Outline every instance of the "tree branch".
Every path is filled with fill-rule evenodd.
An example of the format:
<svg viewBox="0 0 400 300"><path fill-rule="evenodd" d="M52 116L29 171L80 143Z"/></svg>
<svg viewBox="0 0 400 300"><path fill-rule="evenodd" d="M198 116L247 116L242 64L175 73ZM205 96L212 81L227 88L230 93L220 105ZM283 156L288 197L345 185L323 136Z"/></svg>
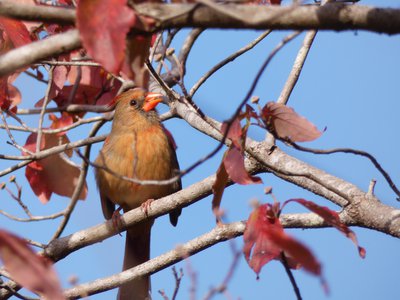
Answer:
<svg viewBox="0 0 400 300"><path fill-rule="evenodd" d="M364 30L392 34L400 33L400 9L388 8L379 8L357 5L348 5L340 3L328 3L323 6L315 6L311 5L303 6L274 6L229 4L219 5L212 5L205 1L201 1L201 4L173 4L147 3L135 4L135 10L140 14L154 18L156 21L155 32L161 29L190 27L209 28L289 29L305 30L309 29L328 30ZM13 1L0 0L0 15L12 18L33 21L40 21L63 24L75 24L76 13L73 9L18 4Z"/></svg>
<svg viewBox="0 0 400 300"><path fill-rule="evenodd" d="M233 4L217 5L221 7L217 10L209 5L204 4L173 4L143 3L134 6L138 13L156 19L155 31L168 28L198 27L203 28L277 29L284 30L288 29L301 30L317 29L322 30L364 30L392 34L400 33L400 9L382 8L334 3L329 3L323 6L272 6L250 5L237 5Z"/></svg>
<svg viewBox="0 0 400 300"><path fill-rule="evenodd" d="M74 29L66 32L51 36L45 39L34 42L12 50L0 56L0 76L8 75L23 67L27 67L32 64L41 60L80 48L81 44L78 30Z"/></svg>
<svg viewBox="0 0 400 300"><path fill-rule="evenodd" d="M30 21L42 21L48 23L55 23L67 25L73 25L75 21L76 14L74 9L71 9L58 7L42 5L33 5L21 4L15 1L0 0L0 16Z"/></svg>
<svg viewBox="0 0 400 300"><path fill-rule="evenodd" d="M65 291L66 298L75 299L85 296L95 294L112 289L141 276L149 274L153 274L174 264L186 258L221 242L234 238L243 234L245 227L245 222L235 222L218 226L209 232L190 241L168 252L150 260L136 267L111 276L95 280L95 281L79 285ZM312 224L314 228L328 227L320 217L312 213L294 214L282 215L281 220L284 227L288 228L293 227L291 223L294 220L295 228L298 223L296 220L302 219L307 220L306 223ZM96 236L100 231L93 232L93 226L91 232L87 231L78 232L80 237L74 237L73 241L82 242L87 234L91 236ZM140 211L140 208L127 212L122 216L127 221L128 218L132 220L133 213ZM104 224L96 226L96 228L105 227L112 228L111 221ZM170 196L161 199L154 204L158 206L163 205L158 202L165 202ZM341 220L346 224L346 217L341 216ZM67 237L60 240L68 241ZM70 243L73 239L69 239Z"/></svg>

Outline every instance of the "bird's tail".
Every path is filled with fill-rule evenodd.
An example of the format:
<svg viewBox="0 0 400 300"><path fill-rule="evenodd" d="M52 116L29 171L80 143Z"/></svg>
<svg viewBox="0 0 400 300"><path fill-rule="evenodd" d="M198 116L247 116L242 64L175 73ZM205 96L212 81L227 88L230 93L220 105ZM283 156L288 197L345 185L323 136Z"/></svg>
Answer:
<svg viewBox="0 0 400 300"><path fill-rule="evenodd" d="M149 260L150 252L150 230L153 222L146 222L146 223L135 225L132 229L127 230L125 246L125 252L123 266L123 270L127 270L143 263ZM118 296L118 300L151 300L150 289L150 276L146 276L134 280L123 285L119 289Z"/></svg>

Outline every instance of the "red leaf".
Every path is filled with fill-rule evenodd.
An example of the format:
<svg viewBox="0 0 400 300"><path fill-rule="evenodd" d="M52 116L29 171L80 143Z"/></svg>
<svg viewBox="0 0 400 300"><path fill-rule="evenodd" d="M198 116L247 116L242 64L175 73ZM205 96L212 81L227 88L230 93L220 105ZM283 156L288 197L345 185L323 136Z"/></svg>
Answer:
<svg viewBox="0 0 400 300"><path fill-rule="evenodd" d="M273 206L269 204L264 204L255 209L251 214L247 222L244 234L244 246L243 251L246 259L251 267L258 275L264 265L274 259L280 260L282 251L288 258L288 260L303 267L308 271L316 275L321 275L321 266L309 249L301 243L290 236L286 234L279 220L276 216Z"/></svg>
<svg viewBox="0 0 400 300"><path fill-rule="evenodd" d="M223 161L226 171L231 179L235 182L243 185L252 184L259 184L263 182L259 177L255 176L250 176L246 170L244 164L244 154L240 152L240 150L235 147L230 147L232 148L228 149L224 158Z"/></svg>
<svg viewBox="0 0 400 300"><path fill-rule="evenodd" d="M105 69L113 73L118 73L121 69L124 58L124 52L126 47L125 38L130 29L135 23L136 17L133 11L126 6L127 0L80 0L77 9L77 26L80 32L83 44L85 48L92 57L103 65Z"/></svg>
<svg viewBox="0 0 400 300"><path fill-rule="evenodd" d="M73 116L67 112L62 112L62 114L60 118L58 118L53 114L49 114L49 119L52 120L52 124L51 124L50 128L54 129L63 128L67 126L71 125L74 123ZM57 136L61 136L66 134L66 132L61 132L56 134Z"/></svg>
<svg viewBox="0 0 400 300"><path fill-rule="evenodd" d="M231 140L235 147L239 148L237 149L242 149L242 144L243 134L240 122L237 117L232 123L230 127L229 126L229 131L227 135L227 137ZM228 127L228 123L224 122L221 127L221 131L225 136L226 131Z"/></svg>
<svg viewBox="0 0 400 300"><path fill-rule="evenodd" d="M357 246L360 257L365 258L366 250L358 244L357 238L354 232L346 225L341 222L338 214L334 211L329 209L328 207L320 206L311 201L303 199L291 199L286 201L285 201L284 205L290 202L296 202L304 206L324 219L325 222L334 227L344 234L347 237L352 240L355 245Z"/></svg>
<svg viewBox="0 0 400 300"><path fill-rule="evenodd" d="M18 89L10 83L10 77L1 77L0 80L0 106L1 110L8 110L14 107L20 103L21 101L21 95Z"/></svg>
<svg viewBox="0 0 400 300"><path fill-rule="evenodd" d="M219 221L219 216L218 218L220 205L222 199L223 193L229 178L225 168L224 163L223 164L222 162L217 171L215 181L212 187L213 194L212 207L213 211L217 217L217 221Z"/></svg>
<svg viewBox="0 0 400 300"><path fill-rule="evenodd" d="M75 96L73 97L71 103L70 100L71 94L74 90L74 86L70 85L68 86L64 86L57 96L53 99L57 104L59 106L63 106L67 104L95 104L96 98L100 92L98 88L90 86L84 85L79 85L75 92Z"/></svg>
<svg viewBox="0 0 400 300"><path fill-rule="evenodd" d="M257 275L260 273L262 267L270 261L277 258L281 253L280 249L270 242L267 234L269 229L275 226L277 231L283 231L282 226L274 221L277 219L273 216L268 216L267 213L271 211L269 206L266 204L255 209L250 215L247 221L245 230L243 235L244 241L244 245L243 252L250 267L255 271Z"/></svg>
<svg viewBox="0 0 400 300"><path fill-rule="evenodd" d="M58 91L52 95L54 95L55 96L49 98L52 98L57 95L59 91L63 88L67 80L69 73L70 72L72 67L71 66L67 66L59 65L61 66L56 66L53 71L53 82L54 88ZM64 54L66 55L61 55L58 57L58 61L67 62L71 61L71 55L69 54ZM76 82L72 82L73 85Z"/></svg>
<svg viewBox="0 0 400 300"><path fill-rule="evenodd" d="M29 32L24 24L20 21L15 20L2 17L0 17L0 28L6 35L5 40L9 39L11 42L14 48L22 46L31 42L32 40L30 36Z"/></svg>
<svg viewBox="0 0 400 300"><path fill-rule="evenodd" d="M50 261L41 256L37 255L27 244L24 240L4 230L0 230L0 257L2 260L6 269L17 283L36 293L40 294L43 299L53 300L66 299L63 295L59 281Z"/></svg>
<svg viewBox="0 0 400 300"><path fill-rule="evenodd" d="M130 79L135 80L135 85L146 88L148 87L149 75L148 69L144 66L145 62L149 55L151 41L151 37L147 37L139 35L137 35L132 38L128 39L127 44L127 55L122 69L126 76Z"/></svg>
<svg viewBox="0 0 400 300"><path fill-rule="evenodd" d="M49 202L52 192L62 196L71 197L77 184L77 181L80 175L80 168L74 164L61 154L55 154L38 161L30 163L26 168L25 173L27 179L32 189L41 202L44 203ZM68 142L66 135L60 137L55 134L43 134L42 137L41 150L48 149L58 145L63 144ZM32 133L28 138L25 147L28 150L35 152L36 150L37 133ZM85 199L87 194L87 186L86 183L78 199ZM69 156L73 155L71 149L64 152Z"/></svg>
<svg viewBox="0 0 400 300"><path fill-rule="evenodd" d="M311 141L317 139L323 133L317 129L318 128L305 118L299 115L291 108L279 103L269 102L262 108L262 119L270 132L276 134L280 138L285 139L289 138L292 142L300 142Z"/></svg>

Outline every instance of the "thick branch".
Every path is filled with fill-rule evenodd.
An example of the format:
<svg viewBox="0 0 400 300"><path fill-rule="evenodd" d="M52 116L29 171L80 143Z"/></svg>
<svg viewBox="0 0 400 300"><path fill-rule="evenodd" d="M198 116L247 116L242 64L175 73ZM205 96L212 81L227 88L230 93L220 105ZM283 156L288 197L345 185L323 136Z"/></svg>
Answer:
<svg viewBox="0 0 400 300"><path fill-rule="evenodd" d="M174 264L188 257L219 243L236 237L242 235L245 229L245 222L237 222L218 226L209 232L198 237L168 252L146 262L136 267L108 277L98 279L92 282L86 283L72 288L65 291L65 294L68 299L73 299L80 298L84 295L91 295L115 288L138 277L148 274L153 274ZM303 214L288 214L281 216L282 225L288 228L294 228L298 227L305 228L320 228L329 226L320 217L312 213L307 213ZM351 220L345 217L341 216L341 222L351 225ZM95 234L92 231L91 235Z"/></svg>
<svg viewBox="0 0 400 300"><path fill-rule="evenodd" d="M225 5L211 5L202 0L202 4L171 4L145 3L134 6L140 14L152 17L156 20L156 29L192 27L209 28L285 29L306 30L311 29L326 30L365 30L391 34L400 33L400 9L386 9L355 5L347 5L335 3L318 6L274 6L240 5L229 4Z"/></svg>
<svg viewBox="0 0 400 300"><path fill-rule="evenodd" d="M257 142L248 138L246 142L246 152L264 166L264 172L271 172L284 180L295 184L327 199L343 208L359 226L365 227L389 234L396 237L400 237L400 210L394 208L383 204L376 198L369 196L356 186L344 180L308 164L289 155L277 148L271 152L271 145L263 142ZM175 112L194 128L221 142L222 140L222 135L205 121L193 112L183 103L175 101L172 105ZM213 123L216 128L220 128L221 124L214 120L208 117L208 121Z"/></svg>
<svg viewBox="0 0 400 300"><path fill-rule="evenodd" d="M51 36L51 37L28 44L10 51L1 56L0 57L0 76L2 76L10 74L21 68L26 67L38 61L70 51L77 49L81 46L78 30L74 29L66 32Z"/></svg>
<svg viewBox="0 0 400 300"><path fill-rule="evenodd" d="M308 29L329 30L365 30L391 34L400 33L400 9L386 8L379 8L356 5L349 5L337 3L328 3L323 6L272 6L227 4L221 5L203 0L195 4L176 4L144 3L135 5L135 10L140 14L152 17L157 21L155 30L170 28L197 27L204 28L232 28L273 29L291 29L304 30ZM19 4L14 1L0 0L0 15L17 19L49 22L63 24L75 24L75 9L57 8L46 6L36 6Z"/></svg>
<svg viewBox="0 0 400 300"><path fill-rule="evenodd" d="M10 1L0 0L0 15L6 17L30 21L41 21L49 23L54 23L70 25L74 24L75 20L75 10L71 9L64 8L51 6L37 5L28 5L19 3L16 1Z"/></svg>

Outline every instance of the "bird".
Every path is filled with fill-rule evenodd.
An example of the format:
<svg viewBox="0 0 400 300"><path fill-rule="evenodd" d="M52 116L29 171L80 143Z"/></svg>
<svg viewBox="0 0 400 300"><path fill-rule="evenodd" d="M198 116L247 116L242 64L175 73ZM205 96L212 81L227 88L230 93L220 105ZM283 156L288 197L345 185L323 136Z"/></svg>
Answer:
<svg viewBox="0 0 400 300"><path fill-rule="evenodd" d="M103 214L106 219L114 219L116 212L116 205L125 212L145 205L151 201L168 195L181 190L182 186L180 178L168 185L142 185L125 180L112 173L140 180L168 180L179 174L179 165L175 150L175 144L170 134L162 124L155 108L163 99L162 94L148 92L142 88L134 88L121 94L114 99L115 105L115 111L111 131L106 140L95 161L95 177L99 192ZM150 234L154 220L147 220L127 229L123 267L123 271L150 260ZM119 289L117 299L122 300L143 300L151 299L150 290L150 278L147 276L121 285ZM170 222L176 227L181 210L177 209L170 213Z"/></svg>

